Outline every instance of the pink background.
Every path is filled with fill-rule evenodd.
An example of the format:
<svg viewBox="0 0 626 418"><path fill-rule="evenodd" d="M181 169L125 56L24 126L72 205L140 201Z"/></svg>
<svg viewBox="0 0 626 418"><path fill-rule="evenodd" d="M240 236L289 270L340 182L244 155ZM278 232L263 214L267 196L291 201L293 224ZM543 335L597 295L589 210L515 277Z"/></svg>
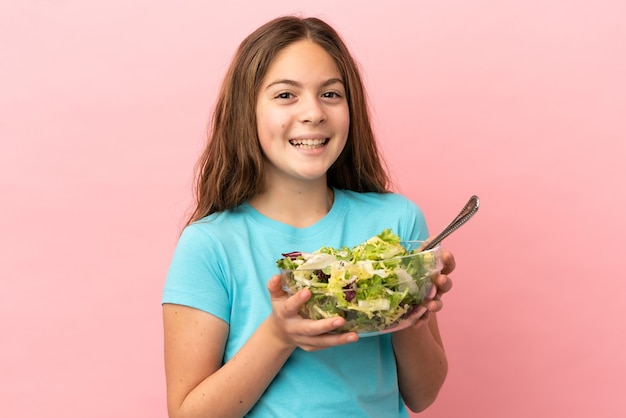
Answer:
<svg viewBox="0 0 626 418"><path fill-rule="evenodd" d="M570 1L398 1L370 2L268 0L259 2L227 1L216 7L205 1L21 1L1 0L0 9L0 417L165 417L160 294L168 262L190 200L191 175L219 83L237 44L254 28L276 15L297 12L324 17L340 31L362 65L372 104L375 126L399 189L423 207L433 231L445 226L471 194L479 194L482 205L477 217L445 242L456 255L455 285L439 318L450 362L450 374L436 404L420 417L626 417L625 283L621 260L625 228L626 86L626 3L620 0Z"/></svg>

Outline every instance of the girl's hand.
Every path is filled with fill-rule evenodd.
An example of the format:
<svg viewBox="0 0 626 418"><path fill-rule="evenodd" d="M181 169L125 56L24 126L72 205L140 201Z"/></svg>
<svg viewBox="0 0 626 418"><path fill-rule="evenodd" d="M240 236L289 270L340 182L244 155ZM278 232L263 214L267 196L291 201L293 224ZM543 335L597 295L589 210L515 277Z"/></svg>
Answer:
<svg viewBox="0 0 626 418"><path fill-rule="evenodd" d="M414 324L414 328L419 328L428 322L429 314L439 312L443 307L443 303L441 300L441 296L452 288L452 281L448 275L455 269L455 261L452 253L445 251L442 255L443 266L440 274L432 281L434 285L429 295L422 301L422 308L424 309L424 313Z"/></svg>
<svg viewBox="0 0 626 418"><path fill-rule="evenodd" d="M288 345L299 347L306 351L313 351L330 347L358 341L358 335L354 332L334 334L327 333L345 324L345 320L340 317L316 320L304 319L298 314L298 310L311 296L311 291L304 289L289 297L280 284L280 275L275 275L269 281L267 286L270 294L273 310L268 320L273 324L272 328L278 338Z"/></svg>

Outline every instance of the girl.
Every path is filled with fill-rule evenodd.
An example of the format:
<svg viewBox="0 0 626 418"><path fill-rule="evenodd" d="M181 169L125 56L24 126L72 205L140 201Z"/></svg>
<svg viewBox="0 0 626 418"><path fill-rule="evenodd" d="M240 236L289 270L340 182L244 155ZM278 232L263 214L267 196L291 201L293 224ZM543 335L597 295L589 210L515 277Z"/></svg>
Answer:
<svg viewBox="0 0 626 418"><path fill-rule="evenodd" d="M432 404L447 374L447 362L434 313L442 308L439 296L452 287L447 274L455 268L451 253L444 254L444 270L435 282L438 296L424 303L429 312L409 328L390 334L359 339L357 333L329 334L345 322L341 317L312 321L298 316L298 309L311 295L306 289L288 298L281 288L275 262L286 251L312 251L323 246L354 246L389 227L404 240L426 239L428 234L421 210L407 198L389 191L389 180L381 162L369 119L364 90L356 64L338 34L324 22L315 18L282 17L263 25L242 42L226 76L215 109L209 141L198 165L196 205L174 251L163 294L163 308L168 411L171 417L408 417L405 405L416 412Z"/></svg>

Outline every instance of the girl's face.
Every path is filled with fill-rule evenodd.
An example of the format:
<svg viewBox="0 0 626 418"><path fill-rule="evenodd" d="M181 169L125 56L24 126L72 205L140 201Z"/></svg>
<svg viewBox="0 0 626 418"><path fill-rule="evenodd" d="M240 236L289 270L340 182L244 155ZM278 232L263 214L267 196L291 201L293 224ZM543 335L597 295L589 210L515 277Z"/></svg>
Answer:
<svg viewBox="0 0 626 418"><path fill-rule="evenodd" d="M268 179L280 179L309 181L326 179L326 172L338 157L346 144L349 128L349 112L343 80L335 63L329 54L317 44L308 40L302 40L289 45L278 54L270 65L261 84L256 105L257 128L260 144L267 161Z"/></svg>

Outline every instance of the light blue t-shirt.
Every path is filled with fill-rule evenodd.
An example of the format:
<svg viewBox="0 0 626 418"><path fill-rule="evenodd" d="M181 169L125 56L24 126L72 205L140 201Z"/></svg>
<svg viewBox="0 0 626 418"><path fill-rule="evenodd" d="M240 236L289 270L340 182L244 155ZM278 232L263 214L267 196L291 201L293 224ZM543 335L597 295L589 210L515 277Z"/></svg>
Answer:
<svg viewBox="0 0 626 418"><path fill-rule="evenodd" d="M185 305L205 311L229 323L230 329L224 355L224 362L233 357L272 310L266 281L277 272L276 261L285 253L293 251L311 252L323 246L339 247L356 245L388 228L405 240L422 240L429 236L421 210L413 202L398 194L360 193L335 189L334 203L328 214L313 226L297 228L267 218L246 203L234 209L209 216L186 227L179 240L171 262L161 302ZM346 417L371 417L384 418L409 417L398 389L396 366L390 335L361 338L357 343L311 352L296 349L255 406L249 413L248 417Z"/></svg>

